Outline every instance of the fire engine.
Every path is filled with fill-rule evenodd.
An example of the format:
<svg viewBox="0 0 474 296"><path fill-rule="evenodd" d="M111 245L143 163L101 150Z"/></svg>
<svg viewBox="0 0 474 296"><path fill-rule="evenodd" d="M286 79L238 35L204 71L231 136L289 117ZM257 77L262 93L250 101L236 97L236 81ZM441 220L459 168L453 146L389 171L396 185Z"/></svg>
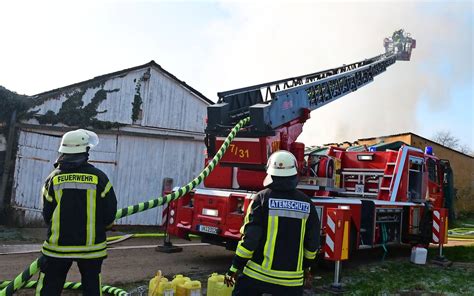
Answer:
<svg viewBox="0 0 474 296"><path fill-rule="evenodd" d="M311 197L320 218L323 243L327 225L326 216L327 209L341 207L350 209L350 249L374 248L383 245L406 243L415 244L429 244L432 239L432 209L446 207L443 188L449 162L438 159L429 146L425 151L406 145L391 147L380 145L345 149L336 147L309 149L302 143L296 141L311 112L372 82L374 78L399 60L409 61L417 42L402 31L397 31L397 38L384 39L385 53L362 61L323 71L219 93L219 99L217 103L208 107L208 117L205 142L208 156L206 163L213 157L232 127L241 119L250 116L250 124L239 132L214 170L204 181L204 187L196 189L170 204L167 229L170 234L183 238L191 234L200 235L203 241L235 249L239 240L246 210L254 194L263 188L267 159L274 152L281 149L291 151L298 160L299 181L298 188Z"/></svg>

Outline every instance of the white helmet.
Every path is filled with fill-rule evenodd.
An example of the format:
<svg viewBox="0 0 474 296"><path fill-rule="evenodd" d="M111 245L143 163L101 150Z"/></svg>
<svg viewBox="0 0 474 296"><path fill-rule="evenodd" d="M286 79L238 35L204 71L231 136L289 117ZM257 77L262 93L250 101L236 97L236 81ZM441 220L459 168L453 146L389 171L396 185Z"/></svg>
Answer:
<svg viewBox="0 0 474 296"><path fill-rule="evenodd" d="M88 152L87 147L92 148L98 144L99 140L97 134L91 131L82 129L70 131L63 135L60 146L57 152L68 154L74 154Z"/></svg>
<svg viewBox="0 0 474 296"><path fill-rule="evenodd" d="M267 175L262 185L266 186L270 185L273 181L271 177L272 176L287 177L297 175L297 161L294 155L288 151L282 150L273 153L269 158L267 164L267 169L266 171Z"/></svg>

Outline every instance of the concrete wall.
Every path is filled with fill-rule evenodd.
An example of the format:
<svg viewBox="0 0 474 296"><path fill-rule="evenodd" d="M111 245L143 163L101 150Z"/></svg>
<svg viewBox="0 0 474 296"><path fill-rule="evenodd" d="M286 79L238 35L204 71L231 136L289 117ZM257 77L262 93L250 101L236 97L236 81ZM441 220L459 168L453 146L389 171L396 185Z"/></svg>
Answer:
<svg viewBox="0 0 474 296"><path fill-rule="evenodd" d="M406 142L404 143L410 144L411 142L411 134L405 134L403 135L391 136L387 137L371 138L365 139L361 139L357 140L359 146L360 145L366 145L368 146L373 145L379 143L383 141L387 143L399 141Z"/></svg>

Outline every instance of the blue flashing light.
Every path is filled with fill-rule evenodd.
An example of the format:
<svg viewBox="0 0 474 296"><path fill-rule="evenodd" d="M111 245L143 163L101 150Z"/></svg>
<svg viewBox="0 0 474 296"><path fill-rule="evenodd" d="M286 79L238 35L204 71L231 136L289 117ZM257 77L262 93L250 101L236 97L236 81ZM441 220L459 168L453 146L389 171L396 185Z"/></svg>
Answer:
<svg viewBox="0 0 474 296"><path fill-rule="evenodd" d="M430 146L426 146L425 149L425 154L429 155L433 155L433 148Z"/></svg>
<svg viewBox="0 0 474 296"><path fill-rule="evenodd" d="M369 151L372 152L376 152L377 151L376 147L372 146L370 148L369 146Z"/></svg>

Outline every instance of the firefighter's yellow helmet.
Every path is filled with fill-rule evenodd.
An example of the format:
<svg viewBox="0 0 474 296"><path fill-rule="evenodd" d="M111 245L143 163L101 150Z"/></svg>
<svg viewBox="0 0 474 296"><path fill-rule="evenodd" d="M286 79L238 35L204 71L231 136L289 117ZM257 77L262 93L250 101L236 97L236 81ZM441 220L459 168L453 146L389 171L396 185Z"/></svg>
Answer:
<svg viewBox="0 0 474 296"><path fill-rule="evenodd" d="M57 152L68 154L74 154L87 152L88 151L87 147L92 148L98 144L99 140L97 134L91 131L83 129L76 130L70 131L63 135L60 146Z"/></svg>
<svg viewBox="0 0 474 296"><path fill-rule="evenodd" d="M293 176L297 174L297 161L294 155L290 152L283 150L275 152L269 157L267 164L267 169L266 171L267 175L264 181L263 185L266 186L270 185L273 181L271 176L286 177Z"/></svg>

